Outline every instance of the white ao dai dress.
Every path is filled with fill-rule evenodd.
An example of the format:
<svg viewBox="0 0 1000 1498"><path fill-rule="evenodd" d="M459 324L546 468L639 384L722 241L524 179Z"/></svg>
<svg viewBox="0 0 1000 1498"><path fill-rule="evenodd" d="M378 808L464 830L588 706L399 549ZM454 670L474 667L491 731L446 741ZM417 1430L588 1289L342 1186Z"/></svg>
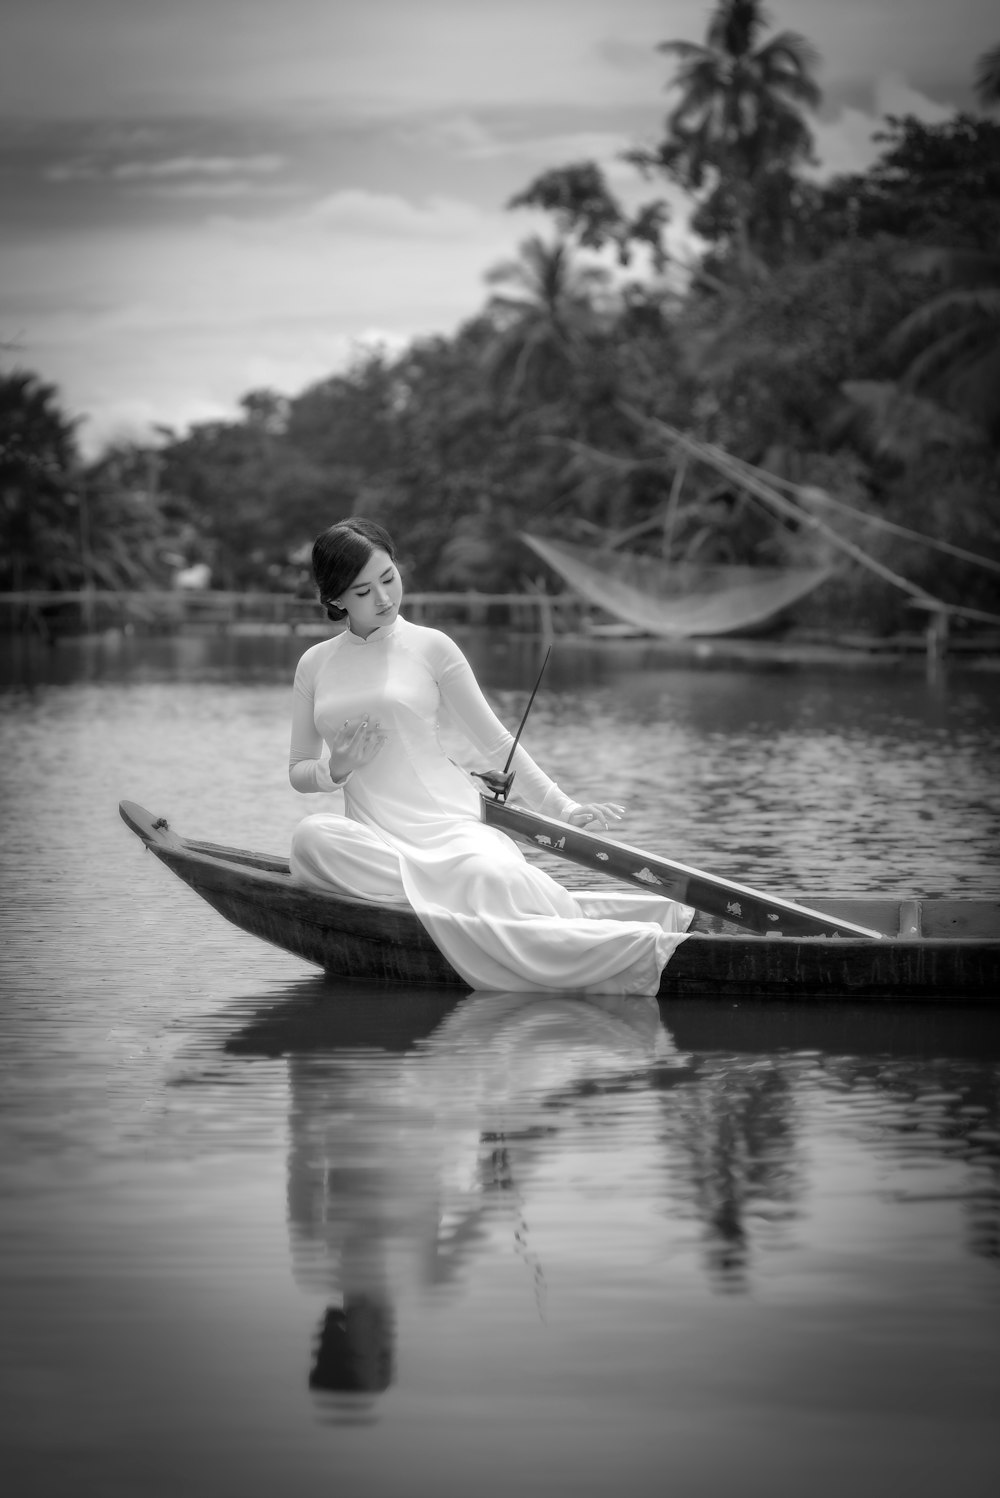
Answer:
<svg viewBox="0 0 1000 1498"><path fill-rule="evenodd" d="M347 631L305 651L295 675L289 775L292 785L302 793L343 791L345 810L308 815L293 832L290 867L295 881L318 891L332 890L385 903L410 904L442 953L472 989L654 995L664 966L685 935L693 911L662 897L641 892L569 891L525 858L515 841L481 821L479 792L467 772L449 758L438 737L442 724L461 734L486 768L501 768L514 740L487 703L461 650L445 633L398 618L363 639ZM353 728L366 716L388 738L376 757L337 784L330 775L323 744L347 723ZM514 800L545 815L567 820L576 806L519 746L514 758Z"/></svg>

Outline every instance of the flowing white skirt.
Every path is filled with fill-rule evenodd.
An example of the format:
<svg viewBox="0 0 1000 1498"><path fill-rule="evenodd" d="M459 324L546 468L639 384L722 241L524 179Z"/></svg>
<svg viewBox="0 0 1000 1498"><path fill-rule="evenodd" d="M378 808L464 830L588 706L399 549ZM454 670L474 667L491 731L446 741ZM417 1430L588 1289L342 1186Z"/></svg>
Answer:
<svg viewBox="0 0 1000 1498"><path fill-rule="evenodd" d="M343 815L321 813L304 818L293 834L290 863L295 881L316 891L332 890L382 903L411 906L438 947L472 989L518 991L552 990L611 995L656 995L665 964L684 939L694 912L688 907L646 892L569 891L526 859L510 837L477 821L457 819L440 836L427 838L418 845Z"/></svg>

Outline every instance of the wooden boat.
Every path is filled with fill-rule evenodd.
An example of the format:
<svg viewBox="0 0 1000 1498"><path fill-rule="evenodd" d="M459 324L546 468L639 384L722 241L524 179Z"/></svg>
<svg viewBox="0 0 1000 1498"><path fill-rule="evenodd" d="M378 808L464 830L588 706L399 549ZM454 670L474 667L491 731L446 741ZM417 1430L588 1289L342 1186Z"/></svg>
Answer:
<svg viewBox="0 0 1000 1498"><path fill-rule="evenodd" d="M834 925L867 928L869 935L760 934L742 929L722 916L697 912L690 937L680 946L664 972L659 997L787 998L827 1001L833 998L992 1003L1000 996L1000 898L816 897L802 907L776 902L783 908L825 913ZM435 946L412 911L333 894L321 895L293 885L284 858L185 839L135 803L120 803L122 818L162 862L235 926L323 968L331 978L380 986L466 990L467 986ZM520 820L532 815L512 808Z"/></svg>

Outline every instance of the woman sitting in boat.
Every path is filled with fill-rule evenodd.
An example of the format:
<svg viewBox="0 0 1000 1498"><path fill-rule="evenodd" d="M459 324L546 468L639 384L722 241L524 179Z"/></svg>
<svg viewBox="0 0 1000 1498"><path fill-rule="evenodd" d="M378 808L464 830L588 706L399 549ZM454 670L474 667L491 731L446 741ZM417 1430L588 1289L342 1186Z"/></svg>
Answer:
<svg viewBox="0 0 1000 1498"><path fill-rule="evenodd" d="M438 738L443 720L491 767L504 765L514 740L487 703L459 646L439 630L413 624L401 616L402 584L390 535L370 520L353 517L331 526L315 540L311 564L321 600L331 621L348 620L345 631L306 650L295 675L289 774L293 787L303 793L343 791L346 814L322 812L306 817L293 833L290 863L294 881L315 890L343 893L385 904L410 905L459 975L474 989L656 995L663 968L686 932L693 911L654 894L570 892L529 861L507 835L482 823L476 783L447 755ZM582 826L594 824L606 829L624 810L613 803L579 803L565 794L518 745L512 762L519 802L544 815Z"/></svg>

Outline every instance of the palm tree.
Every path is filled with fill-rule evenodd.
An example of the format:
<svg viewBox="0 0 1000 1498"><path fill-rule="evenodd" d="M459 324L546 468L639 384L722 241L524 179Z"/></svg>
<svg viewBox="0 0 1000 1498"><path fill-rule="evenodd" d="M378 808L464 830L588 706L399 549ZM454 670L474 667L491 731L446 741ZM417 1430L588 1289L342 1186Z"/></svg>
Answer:
<svg viewBox="0 0 1000 1498"><path fill-rule="evenodd" d="M995 440L1000 436L1000 256L976 250L926 246L906 252L902 259L906 269L935 278L941 288L909 314L894 331L889 342L889 350L905 360L904 385L940 397L982 424Z"/></svg>
<svg viewBox="0 0 1000 1498"><path fill-rule="evenodd" d="M894 381L844 381L839 388L845 402L829 417L828 430L832 439L849 438L865 453L876 460L887 459L908 468L926 460L933 451L967 452L984 444L984 432L978 424L964 416L944 408L936 401L917 394Z"/></svg>
<svg viewBox="0 0 1000 1498"><path fill-rule="evenodd" d="M79 582L81 546L74 479L79 463L75 431L78 421L66 415L59 404L58 390L29 371L17 370L0 375L0 586L15 590L25 587L70 587Z"/></svg>
<svg viewBox="0 0 1000 1498"><path fill-rule="evenodd" d="M799 33L784 31L766 41L760 40L770 20L760 0L719 0L710 18L704 45L677 38L660 43L657 49L678 59L678 68L670 86L681 94L666 122L667 137L658 150L657 162L689 190L698 191L710 177L732 224L738 261L745 271L751 266L750 222L753 199L769 173L789 170L810 158L814 141L802 111L817 108L822 94L813 76L819 54Z"/></svg>
<svg viewBox="0 0 1000 1498"><path fill-rule="evenodd" d="M983 108L989 110L1000 104L1000 43L980 56L977 62L976 77L976 94L978 101Z"/></svg>
<svg viewBox="0 0 1000 1498"><path fill-rule="evenodd" d="M981 424L996 441L1000 436L1000 254L967 247L924 246L904 252L900 261L905 269L931 277L939 288L903 320L889 340L889 350L905 360L904 386L940 398ZM1000 103L1000 44L979 57L976 72L976 94L985 109Z"/></svg>
<svg viewBox="0 0 1000 1498"><path fill-rule="evenodd" d="M512 291L492 294L487 310L498 333L487 353L487 366L494 388L504 390L508 406L526 394L542 401L558 396L576 371L587 344L600 329L601 321L594 297L608 285L609 272L601 266L575 264L569 244L562 237L549 244L536 235L521 243L519 259L501 262L486 273L488 284L513 287Z"/></svg>

